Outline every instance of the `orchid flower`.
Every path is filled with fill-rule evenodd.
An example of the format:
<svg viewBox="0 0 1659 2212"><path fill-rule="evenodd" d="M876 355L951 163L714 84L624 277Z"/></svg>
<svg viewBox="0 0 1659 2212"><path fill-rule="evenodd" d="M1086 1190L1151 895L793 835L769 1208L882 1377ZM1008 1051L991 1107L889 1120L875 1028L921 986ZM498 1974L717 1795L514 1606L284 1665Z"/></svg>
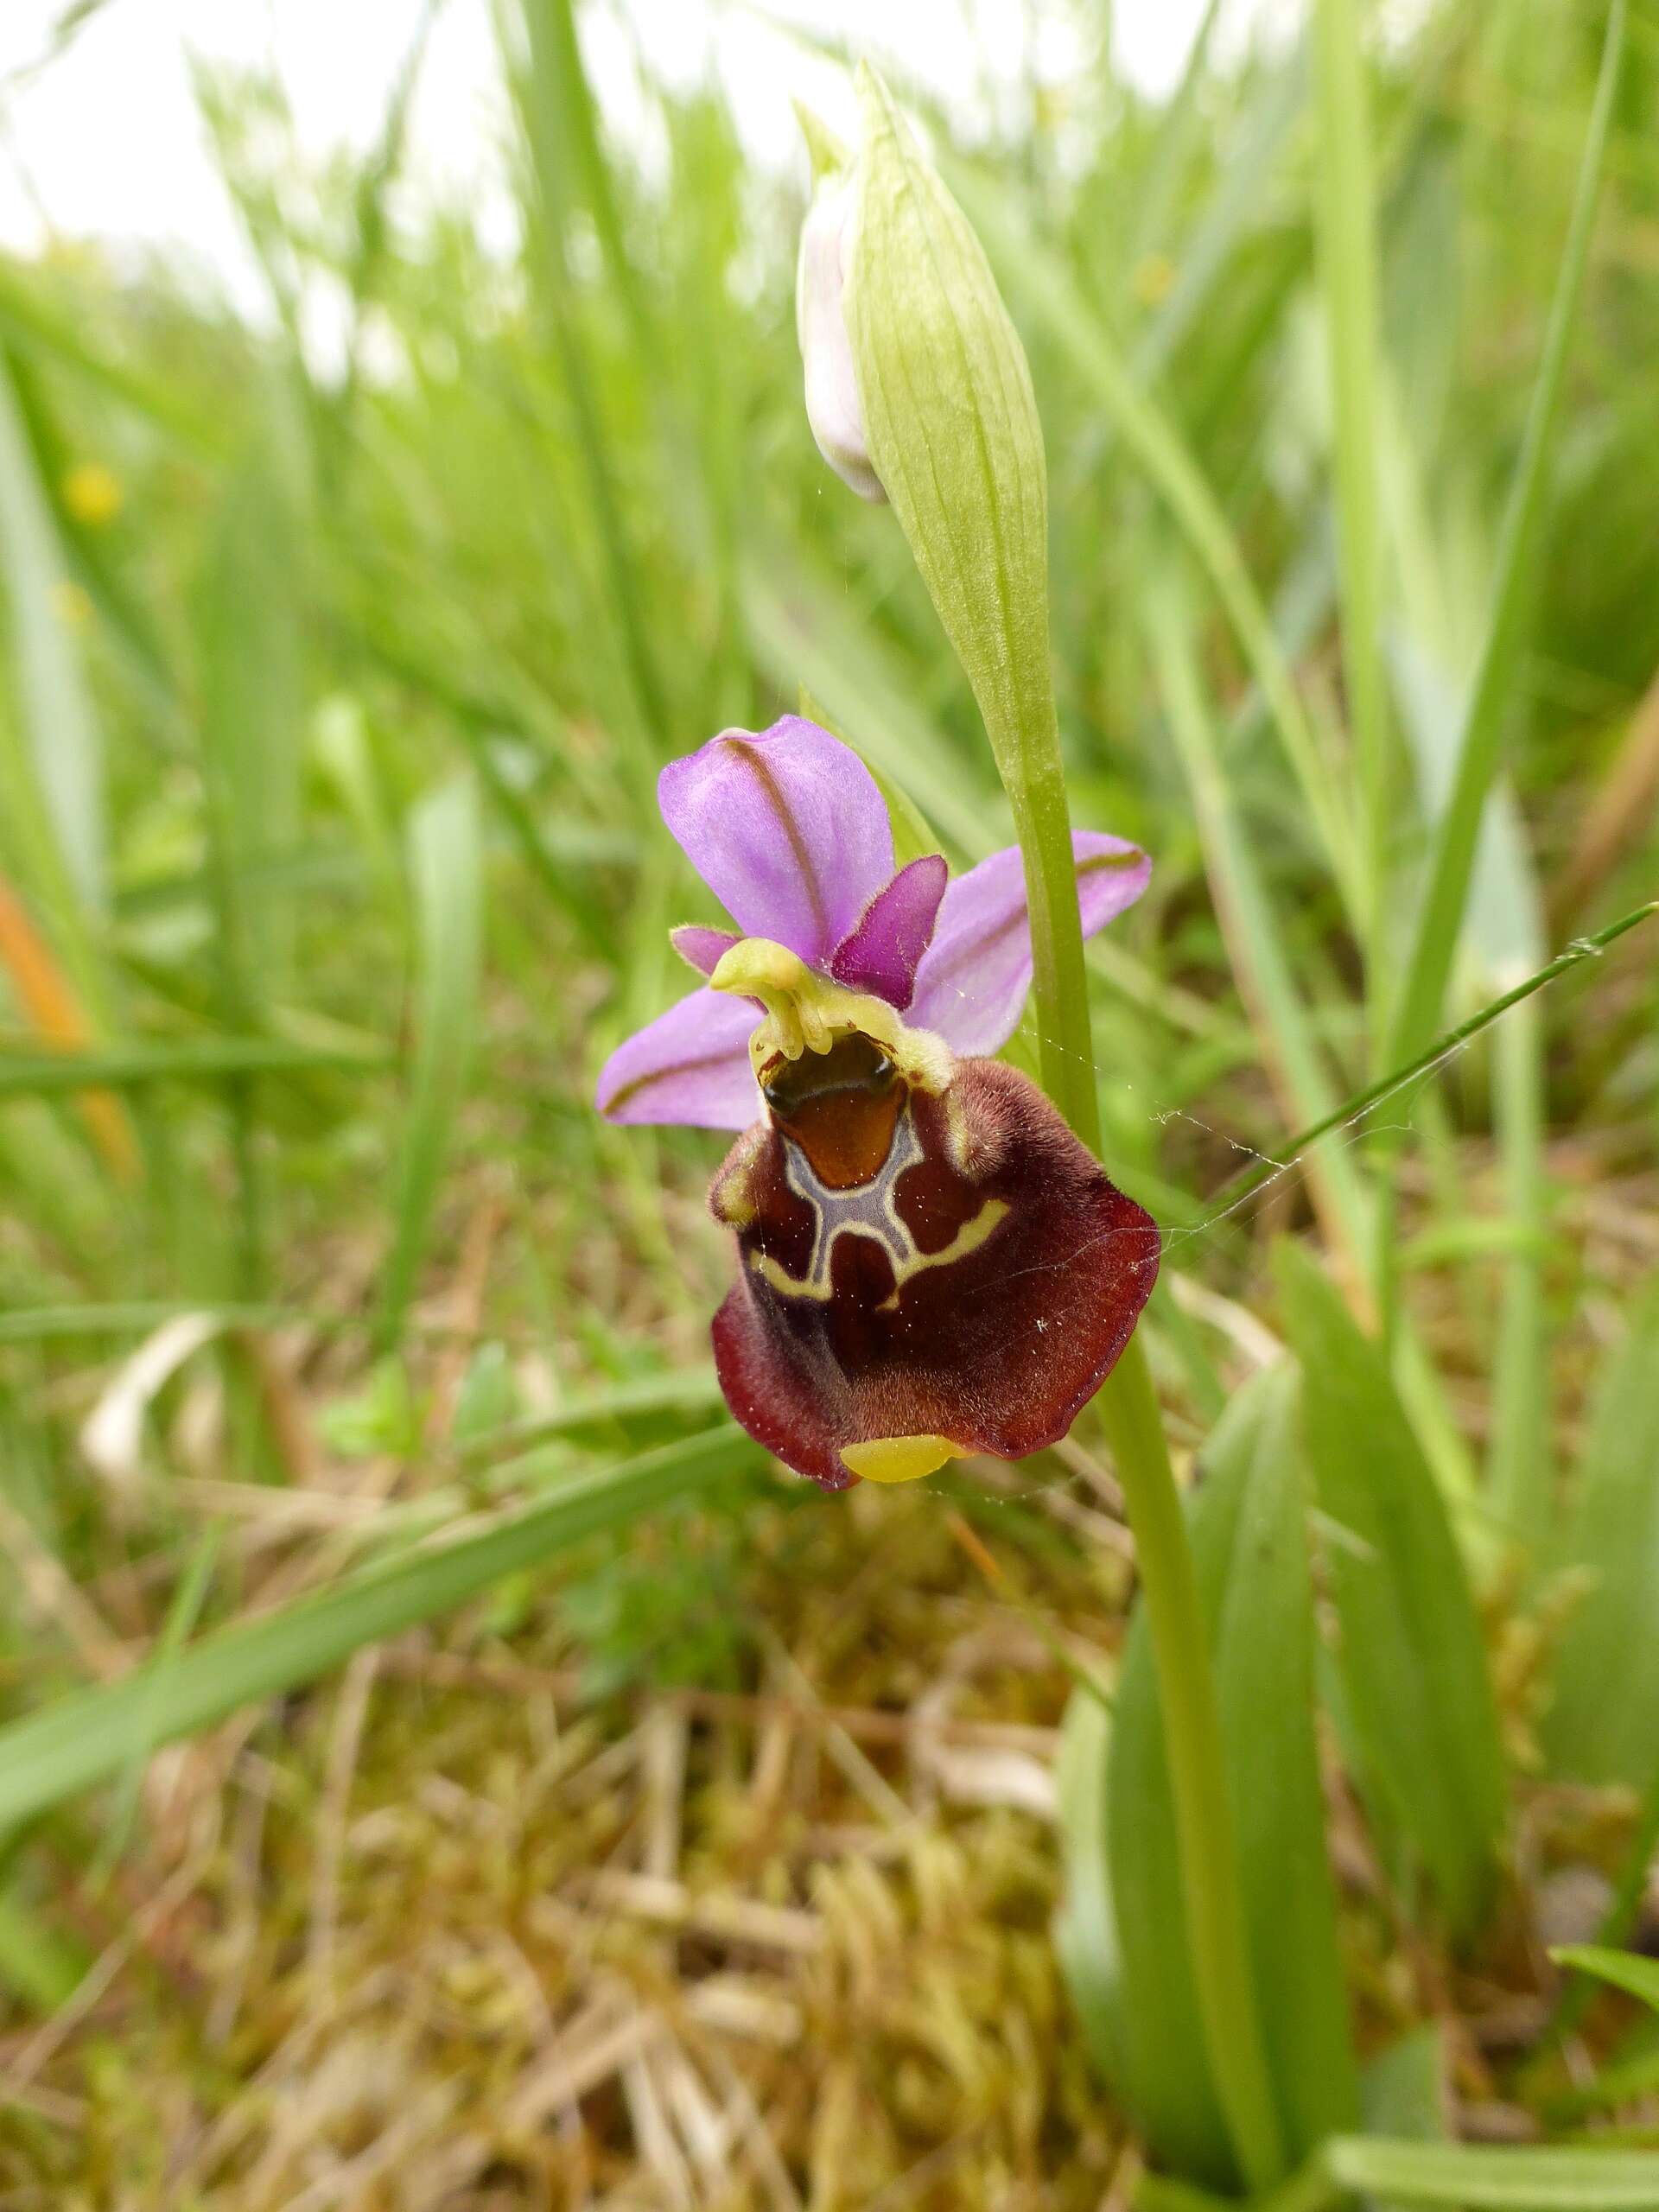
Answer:
<svg viewBox="0 0 1659 2212"><path fill-rule="evenodd" d="M658 796L666 824L739 928L679 927L674 947L708 982L623 1044L601 1071L596 1103L608 1119L743 1130L711 1186L711 1211L736 1236L740 1275L713 1323L717 1373L733 1414L768 1451L826 1488L912 1478L969 1452L1020 1459L1061 1438L1127 1343L1157 1272L1158 1234L1148 1216L1115 1187L1033 1083L992 1058L1017 1027L1033 972L1020 853L1010 847L950 881L944 858L928 855L895 871L891 826L879 788L855 753L811 721L788 715L761 734L729 729L663 770ZM1079 831L1073 842L1084 931L1095 932L1140 898L1150 876L1147 855L1121 837Z"/></svg>

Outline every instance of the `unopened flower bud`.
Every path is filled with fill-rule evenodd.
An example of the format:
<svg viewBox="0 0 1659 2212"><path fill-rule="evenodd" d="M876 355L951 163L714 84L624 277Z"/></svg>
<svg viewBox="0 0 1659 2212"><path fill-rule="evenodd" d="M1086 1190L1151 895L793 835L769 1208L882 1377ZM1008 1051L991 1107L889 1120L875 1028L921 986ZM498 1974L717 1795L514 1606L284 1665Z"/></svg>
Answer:
<svg viewBox="0 0 1659 2212"><path fill-rule="evenodd" d="M882 502L887 494L870 460L842 300L843 283L856 204L851 173L842 169L821 176L802 232L798 272L797 304L798 333L804 363L805 405L810 426L823 456L852 489L867 500Z"/></svg>

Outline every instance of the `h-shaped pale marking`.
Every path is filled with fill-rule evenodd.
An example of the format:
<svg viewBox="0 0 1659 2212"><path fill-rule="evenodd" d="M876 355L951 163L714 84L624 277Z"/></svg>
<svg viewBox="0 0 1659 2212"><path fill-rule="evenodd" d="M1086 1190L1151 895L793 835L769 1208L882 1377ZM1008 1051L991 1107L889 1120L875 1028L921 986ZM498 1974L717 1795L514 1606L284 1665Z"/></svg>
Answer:
<svg viewBox="0 0 1659 2212"><path fill-rule="evenodd" d="M816 1236L805 1277L792 1276L772 1255L759 1249L750 1255L754 1271L783 1295L827 1303L833 1296L831 1265L835 1241L844 1232L869 1237L887 1253L894 1275L894 1290L878 1310L894 1308L901 1286L918 1273L965 1257L986 1241L1009 1209L1005 1202L989 1198L942 1251L924 1254L897 1211L897 1180L909 1166L923 1162L925 1155L907 1109L899 1114L887 1158L874 1177L856 1186L836 1189L822 1181L803 1149L781 1129L786 1183L813 1211Z"/></svg>

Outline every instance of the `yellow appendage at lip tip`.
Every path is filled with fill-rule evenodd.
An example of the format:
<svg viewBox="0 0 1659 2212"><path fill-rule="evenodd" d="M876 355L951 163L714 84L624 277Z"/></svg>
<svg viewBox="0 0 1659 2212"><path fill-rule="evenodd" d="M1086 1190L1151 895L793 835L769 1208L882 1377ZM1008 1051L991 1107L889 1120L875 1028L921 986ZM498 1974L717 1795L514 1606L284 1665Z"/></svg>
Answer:
<svg viewBox="0 0 1659 2212"><path fill-rule="evenodd" d="M934 1471L959 1452L957 1445L939 1435L931 1433L877 1440L842 1448L840 1457L849 1470L864 1479L883 1484L896 1484L917 1479Z"/></svg>

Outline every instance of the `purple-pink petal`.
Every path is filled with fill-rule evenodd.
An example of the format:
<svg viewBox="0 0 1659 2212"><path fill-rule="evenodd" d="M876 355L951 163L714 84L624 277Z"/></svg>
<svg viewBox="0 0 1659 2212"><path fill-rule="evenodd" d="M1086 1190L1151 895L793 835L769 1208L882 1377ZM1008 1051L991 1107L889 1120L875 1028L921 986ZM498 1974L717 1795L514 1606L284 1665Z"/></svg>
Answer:
<svg viewBox="0 0 1659 2212"><path fill-rule="evenodd" d="M665 823L702 878L744 933L779 941L821 969L893 872L891 829L881 794L858 756L819 727L800 717L787 715L760 734L729 729L663 769L658 797Z"/></svg>
<svg viewBox="0 0 1659 2212"><path fill-rule="evenodd" d="M736 933L703 925L684 925L670 929L670 940L676 952L699 973L710 977L726 951L741 940Z"/></svg>
<svg viewBox="0 0 1659 2212"><path fill-rule="evenodd" d="M618 1047L602 1070L596 1090L596 1106L607 1119L618 1123L668 1123L736 1130L747 1127L760 1114L759 1095L747 1051L747 1040L763 1015L752 1001L705 988L692 992Z"/></svg>
<svg viewBox="0 0 1659 2212"><path fill-rule="evenodd" d="M1015 1030L1032 982L1033 961L1021 855L1017 847L996 852L948 886L931 944L918 966L908 1019L912 1026L935 1031L961 1056L995 1053ZM1084 934L1090 936L1139 899L1149 881L1150 862L1141 849L1108 833L1077 831L1072 836Z"/></svg>
<svg viewBox="0 0 1659 2212"><path fill-rule="evenodd" d="M941 855L925 855L899 870L871 900L853 931L837 945L830 962L830 973L849 988L876 994L901 1011L911 1005L918 968L931 938L948 879L948 867Z"/></svg>

